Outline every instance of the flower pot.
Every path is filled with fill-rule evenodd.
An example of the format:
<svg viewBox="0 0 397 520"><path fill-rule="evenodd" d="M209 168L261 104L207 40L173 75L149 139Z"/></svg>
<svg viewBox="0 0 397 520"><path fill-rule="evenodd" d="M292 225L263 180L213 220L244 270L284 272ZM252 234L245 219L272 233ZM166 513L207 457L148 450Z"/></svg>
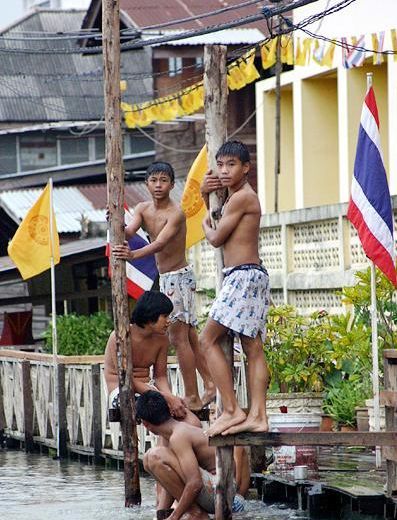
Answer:
<svg viewBox="0 0 397 520"><path fill-rule="evenodd" d="M329 415L325 414L321 414L321 420L320 427L320 431L326 432L330 432L333 431L334 422L333 418Z"/></svg>
<svg viewBox="0 0 397 520"><path fill-rule="evenodd" d="M369 417L368 408L366 407L356 407L356 414L357 430L360 431L369 431Z"/></svg>
<svg viewBox="0 0 397 520"><path fill-rule="evenodd" d="M355 426L345 425L341 425L340 430L342 432L352 432L357 431L357 428L353 427Z"/></svg>

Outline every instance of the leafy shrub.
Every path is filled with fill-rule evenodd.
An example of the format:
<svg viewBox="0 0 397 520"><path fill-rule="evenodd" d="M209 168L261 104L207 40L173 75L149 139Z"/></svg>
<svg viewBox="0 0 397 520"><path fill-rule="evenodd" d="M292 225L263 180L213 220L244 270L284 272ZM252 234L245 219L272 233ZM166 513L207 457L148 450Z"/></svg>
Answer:
<svg viewBox="0 0 397 520"><path fill-rule="evenodd" d="M113 328L113 323L111 318L107 313L99 312L90 316L71 314L63 316L57 316L58 354L63 355L99 355L104 353L108 338ZM51 322L43 335L45 340L45 351L52 352L52 326Z"/></svg>

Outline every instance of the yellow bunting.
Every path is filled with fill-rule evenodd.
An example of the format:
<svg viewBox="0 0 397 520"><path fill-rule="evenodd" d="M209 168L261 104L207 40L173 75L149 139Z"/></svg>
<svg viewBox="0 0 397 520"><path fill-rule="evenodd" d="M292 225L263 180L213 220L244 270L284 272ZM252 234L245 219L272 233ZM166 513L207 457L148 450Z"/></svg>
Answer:
<svg viewBox="0 0 397 520"><path fill-rule="evenodd" d="M380 38L378 38L378 33L374 33L370 36L372 37L373 55L373 64L376 65L383 63L384 59L383 55L381 53L383 49L383 43L382 34L380 34Z"/></svg>
<svg viewBox="0 0 397 520"><path fill-rule="evenodd" d="M335 45L332 41L325 53L322 61L322 65L330 68L334 65L333 64L335 49Z"/></svg>
<svg viewBox="0 0 397 520"><path fill-rule="evenodd" d="M312 41L313 40L309 38L305 38L303 41L302 46L300 44L300 40L297 46L297 50L296 54L295 65L304 66L307 64L310 57L310 53Z"/></svg>
<svg viewBox="0 0 397 520"><path fill-rule="evenodd" d="M239 66L241 73L245 76L245 80L246 84L248 84L261 77L254 63L255 55L255 48L253 50L246 54L242 59Z"/></svg>
<svg viewBox="0 0 397 520"><path fill-rule="evenodd" d="M244 75L240 69L239 65L237 62L233 62L229 68L228 71L228 85L231 91L232 90L237 90L243 88L246 84L246 79Z"/></svg>
<svg viewBox="0 0 397 520"><path fill-rule="evenodd" d="M120 90L121 92L125 92L127 89L127 81L125 80L121 80L120 83Z"/></svg>
<svg viewBox="0 0 397 520"><path fill-rule="evenodd" d="M263 69L267 69L271 67L275 64L276 60L276 58L277 38L273 38L270 42L266 43L261 46L261 53L262 65Z"/></svg>
<svg viewBox="0 0 397 520"><path fill-rule="evenodd" d="M395 53L393 57L394 61L397 61L397 34L396 29L392 29L391 32L391 38L392 48L394 52Z"/></svg>
<svg viewBox="0 0 397 520"><path fill-rule="evenodd" d="M293 40L291 36L282 35L281 40L281 50L280 54L281 62L289 65L293 65L294 63L294 53Z"/></svg>

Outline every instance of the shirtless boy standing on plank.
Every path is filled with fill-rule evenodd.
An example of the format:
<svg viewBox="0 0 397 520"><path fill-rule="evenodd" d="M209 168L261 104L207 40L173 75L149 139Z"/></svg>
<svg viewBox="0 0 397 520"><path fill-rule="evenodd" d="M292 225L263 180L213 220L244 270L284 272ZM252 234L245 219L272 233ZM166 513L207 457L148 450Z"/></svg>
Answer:
<svg viewBox="0 0 397 520"><path fill-rule="evenodd" d="M222 209L222 215L217 224L216 229L211 228L209 213L203 223L203 228L207 239L215 248L223 246L224 258L224 278L222 287L213 304L205 327L200 336L200 342L205 354L212 378L221 395L223 410L221 415L208 430L208 435L231 434L244 431L257 432L264 432L268 430L266 411L266 392L268 380L268 371L263 351L263 343L266 332L266 319L269 303L269 278L259 259L258 246L261 211L257 195L248 182L247 177L250 166L250 158L248 148L240 141L227 141L216 153L218 178L209 171L203 182L202 193L208 208L209 192L222 187L228 189L228 196ZM234 393L232 374L221 347L222 340L229 331L238 335L248 362L248 384L251 406L247 417L239 406Z"/></svg>
<svg viewBox="0 0 397 520"><path fill-rule="evenodd" d="M170 193L174 186L174 171L170 164L165 162L155 162L150 165L146 173L146 184L153 201L139 203L135 208L133 219L125 229L125 236L129 240L141 226L146 230L152 242L143 248L131 251L126 241L124 245L114 246L112 252L116 258L127 260L139 259L149 255L155 254L158 270L160 274L160 290L170 298L174 307L168 332L170 341L175 348L185 387L185 399L189 408L194 411L199 410L215 397L215 388L211 380L206 361L200 352L196 328L197 322L194 303L196 283L192 268L187 264L185 251L186 245L186 218L180 206L170 199ZM196 366L204 382L204 395L200 398L197 385Z"/></svg>

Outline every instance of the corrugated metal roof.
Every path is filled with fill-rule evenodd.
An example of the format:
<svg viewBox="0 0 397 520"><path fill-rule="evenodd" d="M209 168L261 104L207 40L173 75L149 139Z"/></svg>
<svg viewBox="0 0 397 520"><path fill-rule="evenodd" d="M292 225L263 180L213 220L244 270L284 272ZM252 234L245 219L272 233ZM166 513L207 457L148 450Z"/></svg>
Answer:
<svg viewBox="0 0 397 520"><path fill-rule="evenodd" d="M170 41L165 45L177 46L196 45L217 44L230 45L253 44L257 43L265 38L264 34L257 28L242 28L238 29L229 29L194 37L188 38L181 40ZM162 31L162 34L178 34L184 31ZM152 32L150 37L154 37ZM157 45L158 46L162 46L162 44Z"/></svg>
<svg viewBox="0 0 397 520"><path fill-rule="evenodd" d="M144 0L120 0L120 7L129 17L138 28L185 18L218 10L230 6L241 4L241 0L194 0ZM262 8L264 4L268 3L268 0L263 2L204 18L200 20L194 20L175 25L173 28L178 29L197 29L212 25L228 22L251 15L260 14ZM256 27L268 34L265 20L252 24L248 24L244 27ZM93 0L96 4L99 0Z"/></svg>
<svg viewBox="0 0 397 520"><path fill-rule="evenodd" d="M93 204L83 195L77 187L61 187L54 189L53 199L58 231L60 233L79 233L81 230L81 221L83 216L94 222L105 222L105 212L94 208ZM0 204L9 215L18 223L23 219L28 211L36 201L43 189L30 189L28 190L19 190L5 191L0 194Z"/></svg>
<svg viewBox="0 0 397 520"><path fill-rule="evenodd" d="M81 222L83 217L92 222L106 223L105 212L107 197L107 185L89 185L87 186L65 187L55 187L53 197L58 233L81 233ZM16 190L4 191L0 193L0 205L15 222L19 224L26 214L36 201L42 191L41 189ZM125 184L125 196L127 205L133 208L138 203L150 199L150 195L144 182ZM184 186L184 179L176 179L174 188L171 193L172 199L178 202L181 200Z"/></svg>
<svg viewBox="0 0 397 520"><path fill-rule="evenodd" d="M102 55L85 55L78 53L70 53L66 51L77 49L77 41L62 39L55 41L9 40L0 38L0 122L35 122L87 120L100 120L103 116L104 108L103 104ZM21 38L21 32L42 32L63 33L79 31L85 11L40 10L29 15L0 34L4 37L9 36ZM152 68L150 48L121 53L122 76L133 73L151 73ZM152 79L147 78L137 81L127 81L127 91L122 95L127 102L142 101L152 98ZM67 49L64 54L41 54L39 49ZM2 52L2 49L12 49L12 52Z"/></svg>

